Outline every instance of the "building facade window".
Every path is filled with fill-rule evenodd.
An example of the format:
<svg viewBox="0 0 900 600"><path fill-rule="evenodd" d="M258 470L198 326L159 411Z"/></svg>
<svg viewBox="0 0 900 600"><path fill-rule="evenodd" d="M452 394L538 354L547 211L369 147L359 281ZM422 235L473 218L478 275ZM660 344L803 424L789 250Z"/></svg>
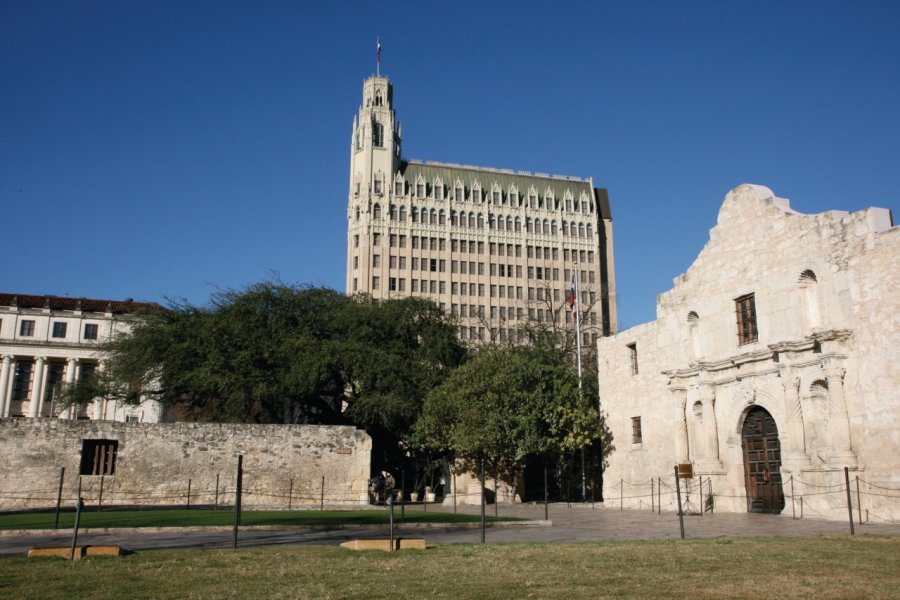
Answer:
<svg viewBox="0 0 900 600"><path fill-rule="evenodd" d="M98 328L96 323L84 323L84 339L89 340L97 340L97 330Z"/></svg>
<svg viewBox="0 0 900 600"><path fill-rule="evenodd" d="M54 322L52 330L52 338L65 338L67 331L67 323L63 322Z"/></svg>
<svg viewBox="0 0 900 600"><path fill-rule="evenodd" d="M632 375L637 375L639 371L638 370L638 363L637 344L635 343L627 345L629 353L630 365Z"/></svg>
<svg viewBox="0 0 900 600"><path fill-rule="evenodd" d="M82 443L82 449L80 471L81 475L92 476L101 475L108 476L115 475L116 460L118 448L118 441L105 439L85 439Z"/></svg>
<svg viewBox="0 0 900 600"><path fill-rule="evenodd" d="M20 323L20 330L19 334L23 337L32 337L34 334L35 324L35 320L22 320Z"/></svg>
<svg viewBox="0 0 900 600"><path fill-rule="evenodd" d="M758 330L757 325L754 294L748 294L735 299L735 304L736 320L738 336L738 345L742 345L752 343L758 341Z"/></svg>

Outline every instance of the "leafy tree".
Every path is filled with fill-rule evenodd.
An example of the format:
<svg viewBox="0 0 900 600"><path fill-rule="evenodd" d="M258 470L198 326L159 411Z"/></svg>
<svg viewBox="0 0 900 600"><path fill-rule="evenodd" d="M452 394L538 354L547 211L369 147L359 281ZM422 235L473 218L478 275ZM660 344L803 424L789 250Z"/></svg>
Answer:
<svg viewBox="0 0 900 600"><path fill-rule="evenodd" d="M423 447L455 453L457 459L471 462L485 458L498 473L510 480L528 454L557 453L579 449L598 439L603 434L602 422L596 408L583 401L578 389L577 374L564 356L546 348L532 347L499 347L489 346L479 352L427 396L416 430L416 441Z"/></svg>
<svg viewBox="0 0 900 600"><path fill-rule="evenodd" d="M400 442L408 439L426 394L466 357L457 339L454 325L433 302L419 298L379 301L362 295L351 298L330 289L288 286L279 282L260 282L242 290L217 292L205 307L176 303L141 315L130 332L106 345L108 378L81 381L66 392L68 402L85 403L96 397L137 389L185 419L222 422L355 424L372 434L377 467L397 465L406 453Z"/></svg>

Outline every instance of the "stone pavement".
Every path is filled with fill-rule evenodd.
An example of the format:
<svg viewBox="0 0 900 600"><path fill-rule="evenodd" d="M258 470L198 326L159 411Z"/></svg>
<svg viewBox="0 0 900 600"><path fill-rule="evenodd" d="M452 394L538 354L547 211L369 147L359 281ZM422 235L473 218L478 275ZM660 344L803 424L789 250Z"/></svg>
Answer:
<svg viewBox="0 0 900 600"><path fill-rule="evenodd" d="M678 539L680 535L678 518L675 513L656 514L650 511L620 510L601 506L553 504L549 507L550 524L508 525L489 527L486 532L487 543L567 543L656 539ZM703 516L684 516L686 538L697 538L776 535L789 536L849 535L849 522L828 521L809 518L793 519L790 514L780 516L745 513L707 514ZM79 545L117 544L129 550L206 548L229 548L232 543L231 529L221 528L167 528L156 531L111 530L87 531L79 533ZM352 539L364 539L388 536L388 527L360 527L313 530L306 528L241 528L239 535L239 547L283 545L336 545ZM425 537L429 545L480 542L480 529L476 526L421 526L400 524L395 535ZM58 534L0 535L0 555L23 554L33 546L68 545L71 541L71 531ZM544 515L544 505L499 505L499 515L541 520ZM855 523L856 534L900 535L900 524ZM459 512L478 514L478 506L458 506ZM427 510L452 512L454 508L430 506ZM487 508L487 515L495 514L492 505ZM399 521L399 510L394 514Z"/></svg>

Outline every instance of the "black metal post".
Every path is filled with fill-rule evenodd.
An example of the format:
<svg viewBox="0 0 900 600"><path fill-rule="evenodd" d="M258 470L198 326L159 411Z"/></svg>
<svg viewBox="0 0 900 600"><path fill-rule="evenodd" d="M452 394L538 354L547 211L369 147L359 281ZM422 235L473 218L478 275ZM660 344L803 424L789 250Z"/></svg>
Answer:
<svg viewBox="0 0 900 600"><path fill-rule="evenodd" d="M481 505L480 509L481 527L481 543L485 543L485 530L486 526L485 513L485 481L484 458L481 458L480 473Z"/></svg>
<svg viewBox="0 0 900 600"><path fill-rule="evenodd" d="M453 500L454 514L458 513L457 512L457 497L458 491L456 485L456 476L455 471L452 475L453 495Z"/></svg>
<svg viewBox="0 0 900 600"><path fill-rule="evenodd" d="M853 521L852 512L852 502L850 486L849 475L849 467L844 467L847 500L848 502L848 509L850 528L851 535L855 535L854 525Z"/></svg>
<svg viewBox="0 0 900 600"><path fill-rule="evenodd" d="M401 472L401 494L400 498L401 508L401 522L405 524L405 500L404 496L405 492L405 468Z"/></svg>
<svg viewBox="0 0 900 600"><path fill-rule="evenodd" d="M214 503L214 510L218 510L219 487L220 479L220 475L218 472L216 475L216 483Z"/></svg>
<svg viewBox="0 0 900 600"><path fill-rule="evenodd" d="M291 478L289 482L289 495L288 510L292 510L292 494L293 482L293 478Z"/></svg>
<svg viewBox="0 0 900 600"><path fill-rule="evenodd" d="M678 469L677 464L675 467L676 490L678 501L678 511L680 527L680 531L681 539L685 539L684 523L680 492L680 483Z"/></svg>
<svg viewBox="0 0 900 600"><path fill-rule="evenodd" d="M494 492L495 490L495 502L494 500L495 508L495 517L499 516L498 515L499 494L499 490L498 479L497 475L495 473L494 481L495 487Z"/></svg>
<svg viewBox="0 0 900 600"><path fill-rule="evenodd" d="M703 479L701 474L699 477L699 492L700 512L700 517L704 516L705 508L704 498L703 491Z"/></svg>
<svg viewBox="0 0 900 600"><path fill-rule="evenodd" d="M188 483L187 494L186 509L190 509L191 486L192 481L189 477Z"/></svg>
<svg viewBox="0 0 900 600"><path fill-rule="evenodd" d="M233 548L237 547L238 534L241 518L241 507L242 485L242 467L243 455L238 455L238 462L236 480L235 500L234 511L235 509L233 531Z"/></svg>
<svg viewBox="0 0 900 600"><path fill-rule="evenodd" d="M585 457L585 450L582 446L581 451L581 468L582 490L582 502L585 503L587 495L586 478Z"/></svg>
<svg viewBox="0 0 900 600"><path fill-rule="evenodd" d="M324 512L324 500L325 480L325 476L323 475L321 480L320 503L320 510Z"/></svg>
<svg viewBox="0 0 900 600"><path fill-rule="evenodd" d="M61 498L63 487L65 471L63 466L60 471L60 475L56 505L55 516L55 520L54 529L59 529L59 518L60 512Z"/></svg>
<svg viewBox="0 0 900 600"><path fill-rule="evenodd" d="M73 532L73 536L70 551L70 555L69 559L70 561L74 560L75 549L76 547L81 513L84 506L83 499L79 496L76 506L76 512Z"/></svg>
<svg viewBox="0 0 900 600"><path fill-rule="evenodd" d="M394 492L393 488L386 488L387 495L386 500L389 510L389 551L394 551Z"/></svg>
<svg viewBox="0 0 900 600"><path fill-rule="evenodd" d="M861 503L860 499L859 478L857 474L856 479L857 506L858 510L859 524L862 524Z"/></svg>
<svg viewBox="0 0 900 600"><path fill-rule="evenodd" d="M100 512L102 509L102 501L104 485L105 476L101 474L99 495L98 499L97 512Z"/></svg>
<svg viewBox="0 0 900 600"><path fill-rule="evenodd" d="M791 475L790 482L791 491L792 511L792 518L796 520L796 514L795 495L794 488L793 475Z"/></svg>
<svg viewBox="0 0 900 600"><path fill-rule="evenodd" d="M654 482L652 477L650 481L651 485L651 512L655 512L655 497Z"/></svg>
<svg viewBox="0 0 900 600"><path fill-rule="evenodd" d="M657 511L658 515L661 515L661 479L659 476L657 479Z"/></svg>
<svg viewBox="0 0 900 600"><path fill-rule="evenodd" d="M548 469L545 465L544 472L544 519L545 521L549 520L548 509L548 499L549 495L548 490Z"/></svg>

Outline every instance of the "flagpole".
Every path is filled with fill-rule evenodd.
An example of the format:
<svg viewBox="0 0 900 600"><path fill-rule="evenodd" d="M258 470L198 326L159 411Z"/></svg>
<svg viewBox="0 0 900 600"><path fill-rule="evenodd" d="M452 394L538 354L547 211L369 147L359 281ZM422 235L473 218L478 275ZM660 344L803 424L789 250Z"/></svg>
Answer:
<svg viewBox="0 0 900 600"><path fill-rule="evenodd" d="M380 76L380 68L381 52L380 37L376 37L376 76Z"/></svg>

